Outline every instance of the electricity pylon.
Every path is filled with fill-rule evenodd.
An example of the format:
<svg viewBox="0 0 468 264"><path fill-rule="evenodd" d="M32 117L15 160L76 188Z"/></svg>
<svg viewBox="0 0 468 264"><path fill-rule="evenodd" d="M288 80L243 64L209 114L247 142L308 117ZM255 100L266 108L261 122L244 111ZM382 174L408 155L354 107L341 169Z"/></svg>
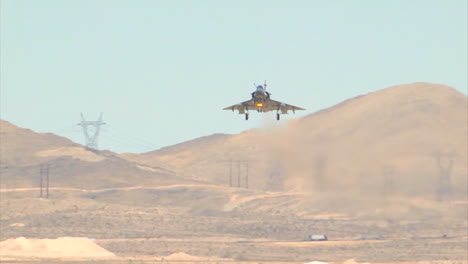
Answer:
<svg viewBox="0 0 468 264"><path fill-rule="evenodd" d="M100 114L99 119L98 121L86 121L82 113L80 113L82 121L76 125L80 125L83 129L83 131L85 138L85 143L87 148L96 149L98 149L98 138L100 130L100 126L107 124L102 121L102 117L103 113ZM90 127L94 129L94 130L90 132L89 129Z"/></svg>
<svg viewBox="0 0 468 264"><path fill-rule="evenodd" d="M437 164L439 168L439 175L437 189L438 200L447 200L452 198L453 190L451 179L452 169L455 157L455 155L453 152L441 153L443 152L438 152L433 155L437 161Z"/></svg>

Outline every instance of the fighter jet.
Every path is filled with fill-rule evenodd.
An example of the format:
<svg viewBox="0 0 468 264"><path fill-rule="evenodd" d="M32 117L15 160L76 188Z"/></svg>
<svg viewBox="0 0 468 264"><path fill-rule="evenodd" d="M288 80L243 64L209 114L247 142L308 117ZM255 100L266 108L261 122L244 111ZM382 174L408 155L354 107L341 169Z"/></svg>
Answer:
<svg viewBox="0 0 468 264"><path fill-rule="evenodd" d="M296 110L305 110L305 109L295 106L280 102L270 99L271 93L266 91L267 83L266 85L266 81L263 86L253 84L256 86L256 90L251 93L252 98L250 100L234 105L225 108L222 110L230 110L234 111L237 110L241 114L245 114L245 120L248 120L249 116L249 110L255 110L258 112L262 112L277 111L276 118L278 120L280 120L280 114L287 114L291 110L294 114Z"/></svg>

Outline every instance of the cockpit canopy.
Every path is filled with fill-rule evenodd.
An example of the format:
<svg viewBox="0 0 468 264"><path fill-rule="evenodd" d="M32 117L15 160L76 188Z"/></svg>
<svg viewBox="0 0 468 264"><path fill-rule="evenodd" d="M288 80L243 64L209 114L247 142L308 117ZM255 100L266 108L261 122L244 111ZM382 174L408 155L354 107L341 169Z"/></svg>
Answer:
<svg viewBox="0 0 468 264"><path fill-rule="evenodd" d="M257 90L263 90L264 89L262 85L258 85L257 88Z"/></svg>

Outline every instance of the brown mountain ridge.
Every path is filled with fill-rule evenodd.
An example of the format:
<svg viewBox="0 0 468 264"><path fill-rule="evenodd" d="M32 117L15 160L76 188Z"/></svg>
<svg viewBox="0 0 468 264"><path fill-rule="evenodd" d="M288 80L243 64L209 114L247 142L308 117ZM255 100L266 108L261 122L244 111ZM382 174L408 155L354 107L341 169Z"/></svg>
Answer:
<svg viewBox="0 0 468 264"><path fill-rule="evenodd" d="M20 188L39 187L40 171L42 165L44 170L48 165L50 176L50 187L69 187L90 189L142 185L156 186L170 184L191 182L190 180L177 178L172 172L160 167L150 167L131 162L121 158L113 152L88 149L63 137L48 133L37 133L31 130L18 127L4 120L0 120L0 165L1 169L0 178L0 188Z"/></svg>

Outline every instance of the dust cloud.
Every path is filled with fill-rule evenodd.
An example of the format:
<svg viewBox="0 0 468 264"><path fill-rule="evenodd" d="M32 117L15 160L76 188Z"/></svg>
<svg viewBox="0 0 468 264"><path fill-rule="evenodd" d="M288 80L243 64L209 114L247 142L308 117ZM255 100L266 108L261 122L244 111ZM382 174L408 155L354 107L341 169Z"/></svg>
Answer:
<svg viewBox="0 0 468 264"><path fill-rule="evenodd" d="M433 111L441 112L439 106L427 103L431 111L422 112L417 109L405 109L405 116L394 114L404 110L392 108L379 108L378 104L372 104L375 109L371 109L362 101L369 98L359 98L303 118L290 121L287 125L276 125L271 122L264 122L258 133L260 143L265 149L264 156L270 176L270 183L266 185L274 190L292 191L305 193L310 196L310 200L321 200L331 209L352 211L369 210L379 211L385 209L388 213L408 211L422 200L441 201L467 200L466 135L466 126L458 122L454 122L443 127L436 125L440 122L444 122L448 113L440 113L440 116L434 116ZM457 107L451 115L463 117Z"/></svg>

